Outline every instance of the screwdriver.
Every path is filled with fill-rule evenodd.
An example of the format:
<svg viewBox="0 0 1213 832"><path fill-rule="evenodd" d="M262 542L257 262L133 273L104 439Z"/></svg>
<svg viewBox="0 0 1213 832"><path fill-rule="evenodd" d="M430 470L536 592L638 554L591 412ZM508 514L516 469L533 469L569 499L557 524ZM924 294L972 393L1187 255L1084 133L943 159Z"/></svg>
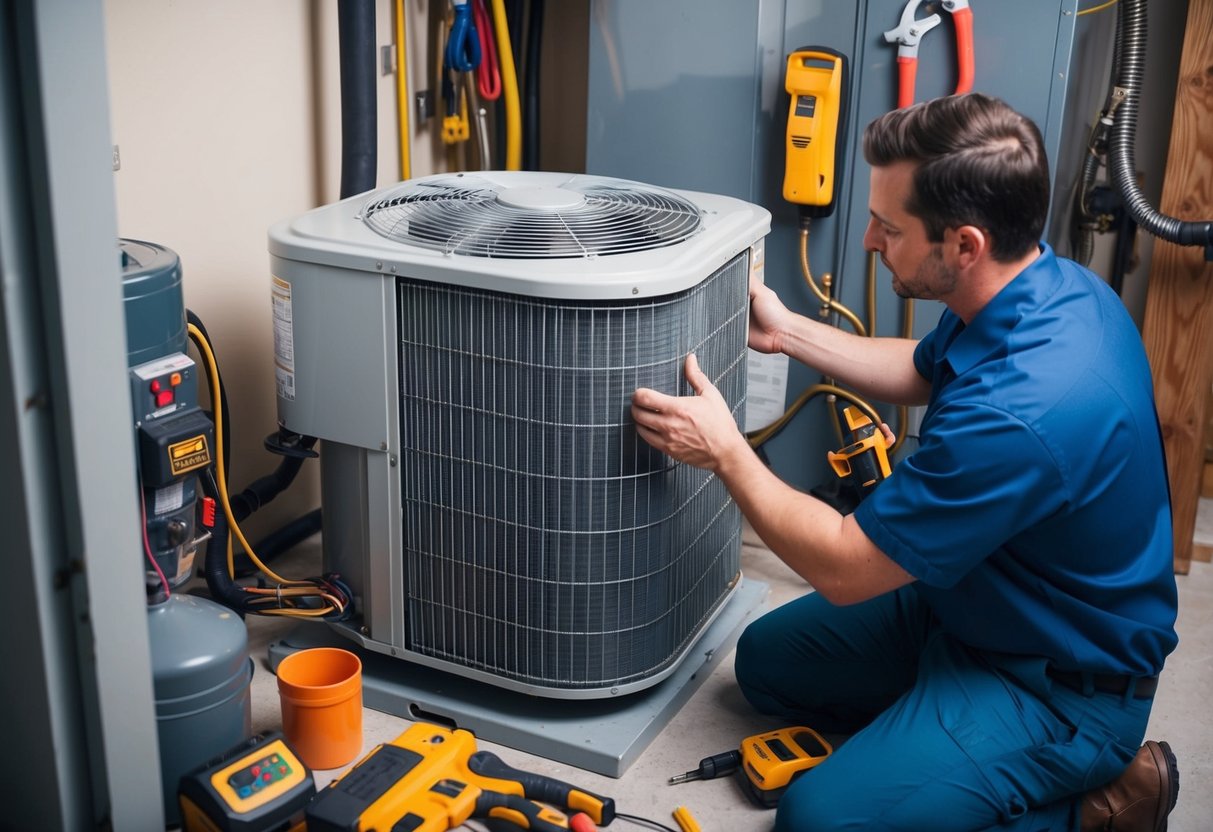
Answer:
<svg viewBox="0 0 1213 832"><path fill-rule="evenodd" d="M702 759L696 769L688 771L684 774L672 776L669 780L669 784L676 784L694 780L704 780L716 778L730 773L736 770L740 764L742 755L740 751L734 750L713 755Z"/></svg>

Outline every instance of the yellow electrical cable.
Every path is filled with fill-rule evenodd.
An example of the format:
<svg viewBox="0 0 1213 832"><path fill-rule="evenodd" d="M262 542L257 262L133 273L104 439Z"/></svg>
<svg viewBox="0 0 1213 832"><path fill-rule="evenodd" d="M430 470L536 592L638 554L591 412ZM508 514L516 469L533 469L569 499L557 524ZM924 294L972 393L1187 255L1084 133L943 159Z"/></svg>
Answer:
<svg viewBox="0 0 1213 832"><path fill-rule="evenodd" d="M874 251L868 253L866 273L866 316L868 331L875 335L877 328L876 280L877 276L876 262L877 256Z"/></svg>
<svg viewBox="0 0 1213 832"><path fill-rule="evenodd" d="M407 65L407 53L405 7L404 0L395 0L395 30L397 63L396 84L398 111L399 147L401 172L401 180L408 180L411 176L410 153L410 134Z"/></svg>
<svg viewBox="0 0 1213 832"><path fill-rule="evenodd" d="M506 149L505 170L521 170L521 131L519 97L516 73L504 4L504 0L491 0L505 107L506 139Z"/></svg>
<svg viewBox="0 0 1213 832"><path fill-rule="evenodd" d="M194 324L188 323L188 331L204 360L210 383L216 435L216 472L219 496L229 525L229 531L236 535L249 557L261 572L278 583L288 587L316 587L309 581L294 581L283 578L272 571L256 556L234 517L229 501L225 468L223 458L223 446L222 393L219 380L217 362L207 339ZM339 610L340 606L330 606L322 610L281 611L286 614L297 613L303 615L325 614ZM235 573L229 534L228 567L230 576L234 577ZM304 593L292 592L291 595L299 595Z"/></svg>
<svg viewBox="0 0 1213 832"><path fill-rule="evenodd" d="M1106 0L1108 1L1099 5L1076 12L1076 16L1081 16L1102 11L1116 4L1119 0Z"/></svg>

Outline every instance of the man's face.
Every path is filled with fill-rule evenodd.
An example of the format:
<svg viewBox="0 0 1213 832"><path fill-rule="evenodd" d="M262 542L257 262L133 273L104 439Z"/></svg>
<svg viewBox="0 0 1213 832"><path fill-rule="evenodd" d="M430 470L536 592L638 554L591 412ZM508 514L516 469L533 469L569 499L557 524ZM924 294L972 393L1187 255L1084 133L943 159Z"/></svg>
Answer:
<svg viewBox="0 0 1213 832"><path fill-rule="evenodd" d="M899 296L907 298L943 300L956 288L957 271L944 262L942 245L928 240L923 222L908 212L905 207L911 194L914 163L902 161L883 167L873 167L871 172L869 206L871 215L863 240L865 250L877 252L885 266L892 274L892 287Z"/></svg>

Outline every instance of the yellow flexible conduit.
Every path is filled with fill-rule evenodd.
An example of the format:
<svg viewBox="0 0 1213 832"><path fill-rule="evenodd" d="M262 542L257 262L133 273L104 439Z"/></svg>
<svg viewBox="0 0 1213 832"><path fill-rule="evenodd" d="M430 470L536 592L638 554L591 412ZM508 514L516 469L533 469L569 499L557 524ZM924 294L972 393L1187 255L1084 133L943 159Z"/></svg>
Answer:
<svg viewBox="0 0 1213 832"><path fill-rule="evenodd" d="M506 149L505 170L521 170L521 128L520 111L516 72L509 35L508 24L503 0L492 0L492 7L494 26L498 48L498 55L505 108L506 136Z"/></svg>
<svg viewBox="0 0 1213 832"><path fill-rule="evenodd" d="M395 0L395 29L397 69L396 76L396 89L398 112L399 146L401 179L406 180L411 177L409 109L410 105L408 93L406 28L405 13L405 0Z"/></svg>

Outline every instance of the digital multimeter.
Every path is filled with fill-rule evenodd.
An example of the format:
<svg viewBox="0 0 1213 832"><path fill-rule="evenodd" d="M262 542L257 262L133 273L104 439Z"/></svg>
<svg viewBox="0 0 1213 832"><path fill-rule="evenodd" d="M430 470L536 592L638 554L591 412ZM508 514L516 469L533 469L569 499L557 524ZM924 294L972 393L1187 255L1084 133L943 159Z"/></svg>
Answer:
<svg viewBox="0 0 1213 832"><path fill-rule="evenodd" d="M837 192L836 169L838 165L839 138L845 126L846 58L841 53L826 47L801 47L788 55L784 87L791 97L786 132L785 176L783 186L783 198L800 206L801 213L811 217L824 217L832 213Z"/></svg>
<svg viewBox="0 0 1213 832"><path fill-rule="evenodd" d="M278 731L254 736L182 777L178 792L183 828L187 832L272 832L293 828L302 821L304 808L316 793L311 773L290 748Z"/></svg>

